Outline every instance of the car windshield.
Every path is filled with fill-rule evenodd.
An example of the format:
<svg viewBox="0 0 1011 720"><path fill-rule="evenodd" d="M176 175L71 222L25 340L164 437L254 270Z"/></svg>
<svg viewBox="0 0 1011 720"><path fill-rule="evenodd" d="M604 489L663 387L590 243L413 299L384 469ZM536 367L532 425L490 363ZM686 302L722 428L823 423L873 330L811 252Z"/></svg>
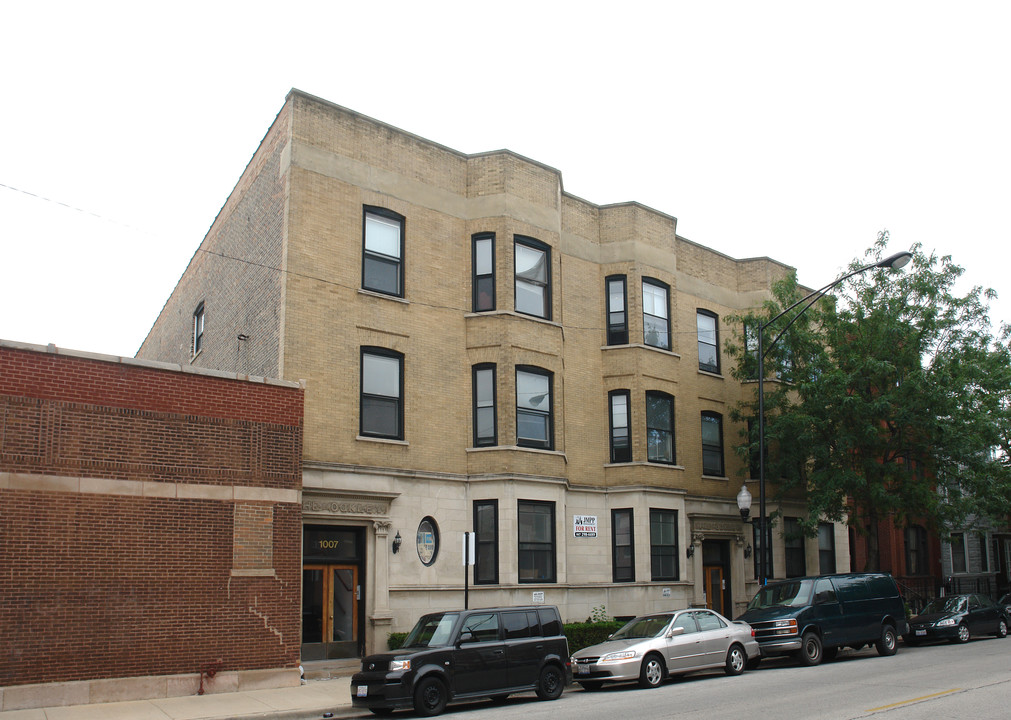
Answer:
<svg viewBox="0 0 1011 720"><path fill-rule="evenodd" d="M667 627L671 619L671 615L659 615L657 616L649 616L636 618L630 621L624 626L612 635L610 639L623 639L650 638L659 636Z"/></svg>
<svg viewBox="0 0 1011 720"><path fill-rule="evenodd" d="M797 607L809 604L813 583L810 579L770 584L760 590L749 603L748 610L780 606Z"/></svg>
<svg viewBox="0 0 1011 720"><path fill-rule="evenodd" d="M953 597L938 598L931 601L927 604L921 614L947 614L963 612L966 601L966 598L961 596L951 596Z"/></svg>
<svg viewBox="0 0 1011 720"><path fill-rule="evenodd" d="M402 647L438 647L450 645L451 631L460 614L447 612L423 616L409 633Z"/></svg>

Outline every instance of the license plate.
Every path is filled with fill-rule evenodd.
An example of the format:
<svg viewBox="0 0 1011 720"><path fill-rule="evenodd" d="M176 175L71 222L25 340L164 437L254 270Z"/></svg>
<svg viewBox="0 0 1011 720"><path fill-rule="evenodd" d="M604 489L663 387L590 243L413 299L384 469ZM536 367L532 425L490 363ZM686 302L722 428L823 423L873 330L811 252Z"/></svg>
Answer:
<svg viewBox="0 0 1011 720"><path fill-rule="evenodd" d="M368 687L366 684L357 686L356 696L361 698L362 697L367 697L367 693Z"/></svg>
<svg viewBox="0 0 1011 720"><path fill-rule="evenodd" d="M918 636L925 636L928 632L924 629L919 629L915 631L915 635Z"/></svg>
<svg viewBox="0 0 1011 720"><path fill-rule="evenodd" d="M586 674L590 674L590 669L588 665L577 665L576 669L578 675Z"/></svg>

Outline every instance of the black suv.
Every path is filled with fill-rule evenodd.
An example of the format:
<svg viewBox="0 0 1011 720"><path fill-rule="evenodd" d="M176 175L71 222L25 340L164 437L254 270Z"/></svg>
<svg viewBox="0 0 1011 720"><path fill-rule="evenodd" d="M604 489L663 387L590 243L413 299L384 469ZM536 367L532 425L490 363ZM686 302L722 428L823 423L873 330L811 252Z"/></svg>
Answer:
<svg viewBox="0 0 1011 720"><path fill-rule="evenodd" d="M449 701L487 697L500 702L513 693L534 691L541 700L556 700L571 679L568 646L557 607L540 605L527 607L503 607L440 612L426 615L419 619L399 650L364 657L361 671L352 677L350 687L353 707L367 709L378 715L387 715L397 709L412 707L420 715L429 716L441 713Z"/></svg>

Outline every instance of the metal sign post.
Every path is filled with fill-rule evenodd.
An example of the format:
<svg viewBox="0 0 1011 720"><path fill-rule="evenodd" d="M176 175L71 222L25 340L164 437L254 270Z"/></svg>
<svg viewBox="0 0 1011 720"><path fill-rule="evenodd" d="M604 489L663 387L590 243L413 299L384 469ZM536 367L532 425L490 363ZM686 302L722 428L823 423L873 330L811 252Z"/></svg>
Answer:
<svg viewBox="0 0 1011 720"><path fill-rule="evenodd" d="M472 532L463 532L463 563L465 570L465 586L464 609L469 609L469 580L470 566L475 565L475 547L476 533Z"/></svg>

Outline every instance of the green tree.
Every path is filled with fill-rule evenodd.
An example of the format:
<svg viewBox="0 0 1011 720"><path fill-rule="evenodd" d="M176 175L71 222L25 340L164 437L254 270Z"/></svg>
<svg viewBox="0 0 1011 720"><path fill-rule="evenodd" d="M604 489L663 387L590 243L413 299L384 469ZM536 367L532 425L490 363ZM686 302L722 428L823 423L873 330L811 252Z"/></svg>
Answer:
<svg viewBox="0 0 1011 720"><path fill-rule="evenodd" d="M868 571L879 568L878 522L889 519L901 526L913 518L925 518L937 528L965 523L971 518L1006 518L1011 512L1011 477L1007 460L1011 436L1011 354L1006 327L995 338L987 312L994 292L977 287L960 296L955 288L964 270L947 257L926 254L918 244L905 271L877 269L853 276L799 318L766 353L766 490L772 498L803 497L811 510L803 529L813 535L819 519L845 520L858 532L868 534ZM758 310L736 318L743 332L728 342L726 351L738 360L734 373L739 380L757 379L757 328L804 295L792 275L773 287L773 298ZM853 270L882 259L890 237L883 231L862 262L854 261ZM750 458L758 452L757 422L753 422L738 451ZM742 403L733 413L737 420L757 419L757 400ZM796 313L789 313L764 331L768 345Z"/></svg>

